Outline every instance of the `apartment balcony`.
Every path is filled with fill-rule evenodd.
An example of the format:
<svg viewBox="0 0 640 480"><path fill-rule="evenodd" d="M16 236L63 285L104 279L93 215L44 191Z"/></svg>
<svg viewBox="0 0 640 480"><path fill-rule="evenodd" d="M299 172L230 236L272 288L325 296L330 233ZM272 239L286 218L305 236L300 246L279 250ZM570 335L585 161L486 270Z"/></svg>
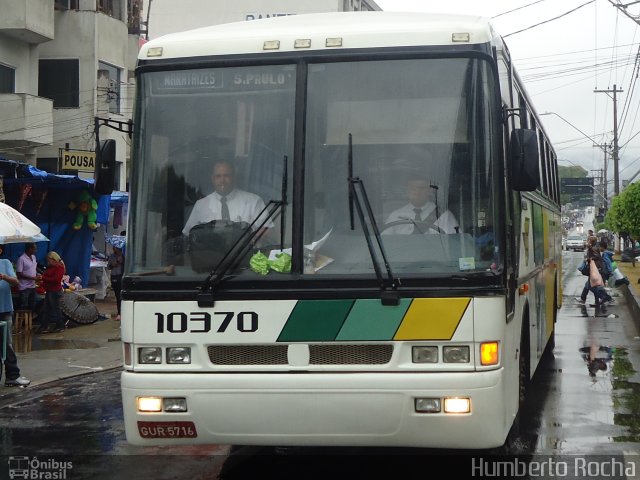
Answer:
<svg viewBox="0 0 640 480"><path fill-rule="evenodd" d="M50 0L0 0L0 33L31 44L40 44L54 39L54 3Z"/></svg>
<svg viewBox="0 0 640 480"><path fill-rule="evenodd" d="M53 143L53 100L23 93L14 93L12 94L0 94L0 148L34 147Z"/></svg>

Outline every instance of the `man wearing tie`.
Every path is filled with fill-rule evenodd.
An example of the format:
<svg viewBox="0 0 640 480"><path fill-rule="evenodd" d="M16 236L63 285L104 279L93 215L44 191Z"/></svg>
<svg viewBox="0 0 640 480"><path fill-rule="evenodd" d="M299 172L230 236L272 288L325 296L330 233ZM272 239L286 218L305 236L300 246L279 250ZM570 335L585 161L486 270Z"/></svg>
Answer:
<svg viewBox="0 0 640 480"><path fill-rule="evenodd" d="M262 211L266 205L258 195L235 188L235 170L232 163L222 159L214 164L211 178L214 188L214 192L196 202L182 231L183 235L188 235L190 230L196 225L206 223L215 220L222 220L251 223ZM261 222L259 221L254 225L254 229L258 228ZM266 227L271 227L273 222L267 222Z"/></svg>
<svg viewBox="0 0 640 480"><path fill-rule="evenodd" d="M448 209L443 212L438 208L438 203L433 201L434 195L438 195L438 187L420 178L413 178L408 180L407 195L409 203L391 213L386 220L386 224L399 221L402 222L384 230L383 234L414 234L437 233L458 233L459 225L455 217Z"/></svg>

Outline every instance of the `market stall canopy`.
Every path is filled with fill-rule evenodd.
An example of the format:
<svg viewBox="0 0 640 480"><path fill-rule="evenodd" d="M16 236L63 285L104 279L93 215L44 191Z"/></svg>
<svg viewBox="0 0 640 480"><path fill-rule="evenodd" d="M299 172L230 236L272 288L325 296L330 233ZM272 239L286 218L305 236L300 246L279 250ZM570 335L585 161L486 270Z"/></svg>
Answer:
<svg viewBox="0 0 640 480"><path fill-rule="evenodd" d="M81 192L85 190L92 194L94 182L93 178L85 179L77 176L50 173L30 165L7 159L0 155L0 172L2 188L0 190L5 196L5 203L17 210L41 228L41 232L50 242L37 244L37 260L41 263L46 263L46 255L48 251L53 250L59 253L65 262L67 272L71 277L79 276L84 286L88 286L90 273L89 262L91 254L93 231L86 222L78 231L73 227L79 212L70 206L72 202L76 203ZM14 262L24 251L24 246L17 243L7 245L3 256ZM96 219L97 223L106 223L106 219Z"/></svg>
<svg viewBox="0 0 640 480"><path fill-rule="evenodd" d="M49 188L67 188L71 187L80 188L88 188L92 189L94 182L93 178L84 179L74 175L68 175L55 173L51 173L39 169L32 165L10 160L0 155L0 174L5 185L20 184L45 185Z"/></svg>
<svg viewBox="0 0 640 480"><path fill-rule="evenodd" d="M41 233L41 229L24 215L15 209L4 203L0 203L0 244L20 243L33 242L49 241L49 239Z"/></svg>

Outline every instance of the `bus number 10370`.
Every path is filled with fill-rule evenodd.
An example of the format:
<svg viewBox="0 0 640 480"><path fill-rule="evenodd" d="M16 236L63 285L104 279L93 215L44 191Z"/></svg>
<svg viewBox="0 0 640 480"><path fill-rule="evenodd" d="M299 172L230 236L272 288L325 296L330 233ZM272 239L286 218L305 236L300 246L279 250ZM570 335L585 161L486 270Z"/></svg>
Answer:
<svg viewBox="0 0 640 480"><path fill-rule="evenodd" d="M213 319L211 313L199 311L201 312L174 312L167 314L159 313L155 313L157 321L157 333L206 333L217 327L216 332L221 333L234 328L240 332L255 332L258 328L258 314L254 312L213 312Z"/></svg>

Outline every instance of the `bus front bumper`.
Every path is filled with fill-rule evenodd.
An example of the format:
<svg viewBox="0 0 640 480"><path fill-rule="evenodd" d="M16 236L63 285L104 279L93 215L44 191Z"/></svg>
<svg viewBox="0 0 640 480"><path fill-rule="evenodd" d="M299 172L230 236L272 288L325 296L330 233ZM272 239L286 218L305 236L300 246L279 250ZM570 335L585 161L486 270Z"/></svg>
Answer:
<svg viewBox="0 0 640 480"><path fill-rule="evenodd" d="M513 419L507 412L502 368L494 371L458 373L239 373L194 374L190 373L145 373L123 372L121 378L122 394L127 440L135 445L208 444L302 446L375 446L453 448L492 448L503 444ZM470 398L471 412L461 414L416 412L416 399L443 399L453 397ZM137 397L185 398L187 412L141 412L137 410Z"/></svg>

